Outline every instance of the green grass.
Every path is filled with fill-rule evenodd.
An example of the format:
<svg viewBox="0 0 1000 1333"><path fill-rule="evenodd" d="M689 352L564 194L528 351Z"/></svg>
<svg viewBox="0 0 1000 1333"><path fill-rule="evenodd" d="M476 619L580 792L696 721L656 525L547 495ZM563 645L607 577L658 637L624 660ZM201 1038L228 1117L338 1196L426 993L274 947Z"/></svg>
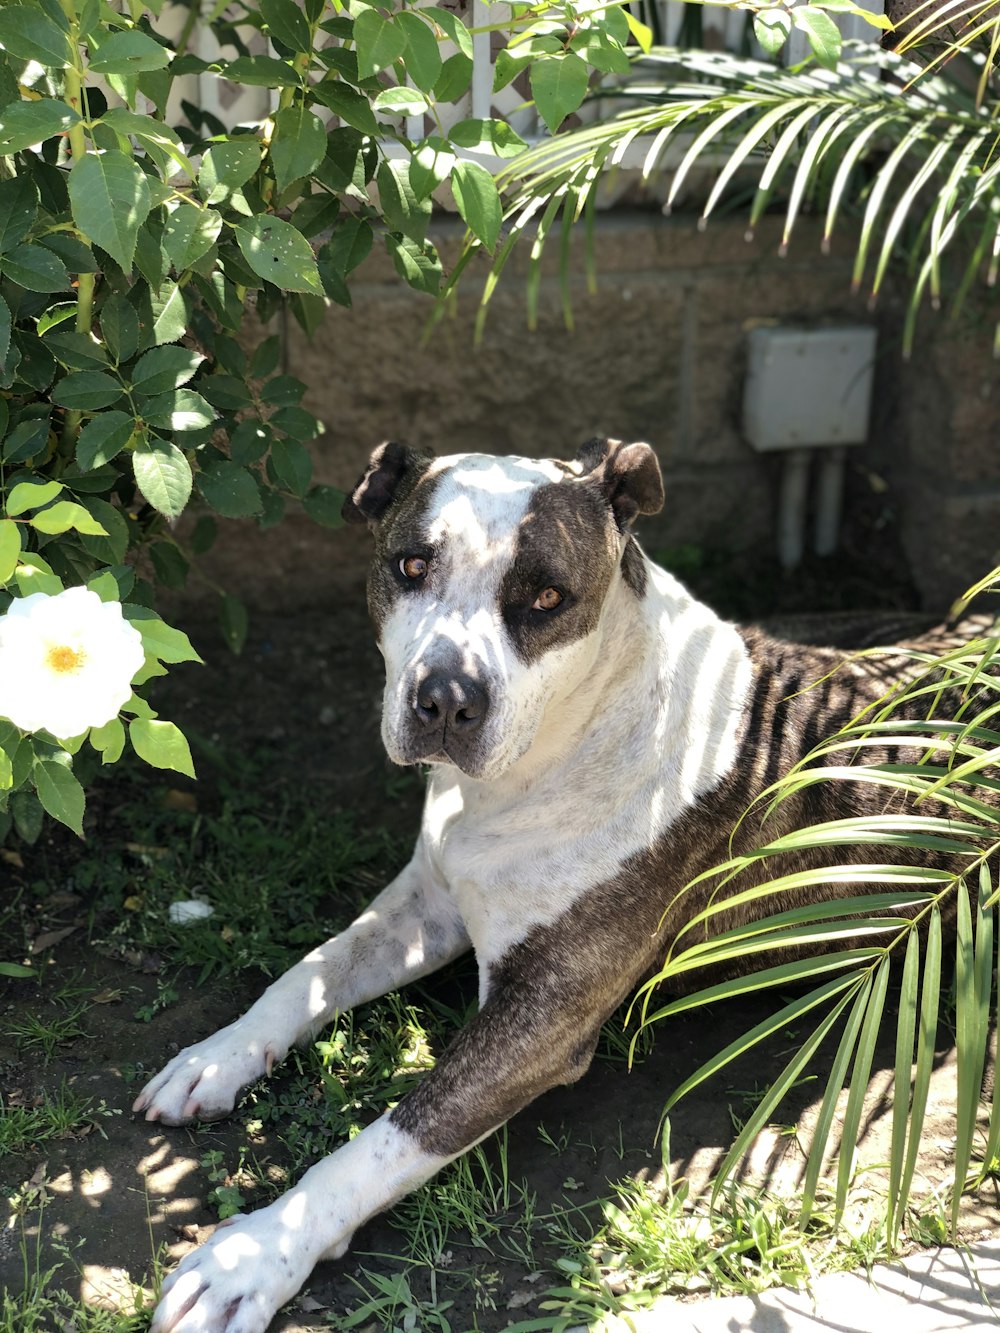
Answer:
<svg viewBox="0 0 1000 1333"><path fill-rule="evenodd" d="M97 1103L91 1098L82 1096L64 1081L53 1092L45 1092L37 1105L13 1104L0 1092L0 1162L7 1156L35 1149L50 1141L71 1136L90 1126L97 1125L101 1117L112 1114L102 1102Z"/></svg>

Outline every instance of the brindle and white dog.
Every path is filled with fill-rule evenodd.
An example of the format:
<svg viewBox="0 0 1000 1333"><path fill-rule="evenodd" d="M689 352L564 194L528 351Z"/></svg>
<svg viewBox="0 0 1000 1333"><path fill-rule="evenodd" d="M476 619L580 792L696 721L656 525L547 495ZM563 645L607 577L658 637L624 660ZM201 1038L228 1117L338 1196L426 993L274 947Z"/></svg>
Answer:
<svg viewBox="0 0 1000 1333"><path fill-rule="evenodd" d="M138 1097L133 1110L170 1126L226 1115L244 1088L345 1010L425 975L472 947L479 966L479 1011L416 1089L265 1209L226 1222L165 1281L153 1333L261 1333L321 1259L343 1255L355 1230L555 1084L574 1082L588 1069L602 1023L661 958L666 942L703 902L696 893L674 901L678 888L729 853L729 834L752 798L814 743L883 692L902 659L844 661L836 651L792 646L723 622L644 555L629 531L636 516L659 511L664 499L659 467L648 445L595 440L572 462L466 455L437 459L391 443L379 447L344 510L375 535L368 598L386 668L382 733L394 761L431 767L422 828L411 862L348 929L307 956L234 1023L177 1055ZM773 837L791 824L846 813L837 800L885 804L879 789L840 784L812 787L784 805L767 827Z"/></svg>

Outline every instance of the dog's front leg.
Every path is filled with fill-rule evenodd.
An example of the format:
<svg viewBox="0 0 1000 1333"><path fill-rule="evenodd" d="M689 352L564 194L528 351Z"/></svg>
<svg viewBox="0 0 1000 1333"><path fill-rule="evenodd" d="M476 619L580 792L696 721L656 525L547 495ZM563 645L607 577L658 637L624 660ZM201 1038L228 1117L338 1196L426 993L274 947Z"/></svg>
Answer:
<svg viewBox="0 0 1000 1333"><path fill-rule="evenodd" d="M209 1242L187 1257L165 1284L150 1333L263 1333L280 1305L294 1295L319 1259L341 1256L358 1226L416 1187L547 1088L576 1080L589 1066L602 1019L614 1001L602 1002L555 977L528 974L515 977L490 996L480 1014L463 1030L416 1090L345 1146L312 1168L293 1189L269 1207L220 1225Z"/></svg>
<svg viewBox="0 0 1000 1333"><path fill-rule="evenodd" d="M247 1013L212 1036L180 1052L143 1088L132 1109L169 1125L218 1118L231 1112L240 1091L285 1057L291 1047L309 1039L337 1012L342 1012L429 973L469 949L466 931L449 897L434 883L419 842L413 860L349 928L312 952L269 987Z"/></svg>

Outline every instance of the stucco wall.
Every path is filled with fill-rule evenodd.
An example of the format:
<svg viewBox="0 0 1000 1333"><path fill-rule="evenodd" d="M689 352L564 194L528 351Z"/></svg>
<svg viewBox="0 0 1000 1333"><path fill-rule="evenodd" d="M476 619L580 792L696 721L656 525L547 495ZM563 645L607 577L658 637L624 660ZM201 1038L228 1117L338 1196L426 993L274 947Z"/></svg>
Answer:
<svg viewBox="0 0 1000 1333"><path fill-rule="evenodd" d="M668 504L642 535L650 548L687 544L736 553L772 539L778 464L755 454L739 434L747 329L754 321L876 321L881 331L870 444L852 457L852 486L866 469L888 485L886 511L897 525L927 605L946 606L962 583L983 573L1000 548L1000 391L984 328L955 330L928 315L920 328L934 339L912 364L903 364L898 346L902 301L890 294L873 314L850 291L851 246L844 241L828 258L820 254L818 225L801 223L788 257L778 257L778 222L768 220L749 244L741 222L714 222L700 235L690 219L640 213L605 216L596 229L597 292L587 293L579 250L572 266L574 330L565 328L553 253L540 286L538 331L528 331L525 310L526 245L509 265L493 299L481 346L474 346L473 329L485 267L469 270L450 314L421 345L431 302L405 288L386 257L376 251L354 278L352 310L332 307L312 342L290 321L289 369L309 384L306 403L327 425L316 445L316 479L346 488L357 478L374 443L390 437L447 452L469 450L571 456L578 444L595 433L651 442L663 463ZM354 530L329 534L293 515L283 526L281 547L270 534L228 533L212 561L218 577L259 604L310 602L322 593L326 570L335 570L338 583L361 576L365 547ZM436 238L446 257L456 254L459 234L446 220Z"/></svg>

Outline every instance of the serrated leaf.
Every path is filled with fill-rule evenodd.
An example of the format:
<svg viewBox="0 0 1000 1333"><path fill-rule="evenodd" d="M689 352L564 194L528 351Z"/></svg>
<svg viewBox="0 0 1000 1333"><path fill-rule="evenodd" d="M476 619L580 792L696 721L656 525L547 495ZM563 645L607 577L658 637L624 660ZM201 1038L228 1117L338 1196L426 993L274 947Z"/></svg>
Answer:
<svg viewBox="0 0 1000 1333"><path fill-rule="evenodd" d="M107 251L127 273L131 271L139 229L149 213L152 202L147 178L135 161L116 150L100 154L88 153L74 163L67 180L74 222L84 235Z"/></svg>
<svg viewBox="0 0 1000 1333"><path fill-rule="evenodd" d="M114 459L128 444L136 425L132 416L120 411L108 411L97 415L83 427L78 437L75 456L78 465L84 472L100 467Z"/></svg>
<svg viewBox="0 0 1000 1333"><path fill-rule="evenodd" d="M586 95L589 79L588 69L584 61L571 51L561 55L536 62L531 66L530 75L531 90L539 113L549 130L554 134L566 117L578 109Z"/></svg>
<svg viewBox="0 0 1000 1333"><path fill-rule="evenodd" d="M6 584L13 576L21 550L20 525L9 519L0 519L0 586Z"/></svg>
<svg viewBox="0 0 1000 1333"><path fill-rule="evenodd" d="M206 254L217 239L222 227L222 216L213 209L181 205L169 215L165 224L162 239L163 248L171 264L179 274L191 267Z"/></svg>
<svg viewBox="0 0 1000 1333"><path fill-rule="evenodd" d="M116 361L120 362L129 360L138 348L140 328L138 316L135 310L125 297L119 294L115 294L105 301L99 312L101 331L104 340Z"/></svg>
<svg viewBox="0 0 1000 1333"><path fill-rule="evenodd" d="M173 724L167 721L141 718L136 718L129 723L129 736L136 754L153 767L177 771L193 778L195 774L189 746L182 732Z"/></svg>
<svg viewBox="0 0 1000 1333"><path fill-rule="evenodd" d="M452 103L457 101L467 92L472 79L473 69L473 60L462 52L455 52L444 61L441 72L433 90L437 103ZM502 51L497 55L503 55Z"/></svg>
<svg viewBox="0 0 1000 1333"><path fill-rule="evenodd" d="M95 410L109 406L120 398L123 392L121 384L111 375L97 371L80 371L67 374L52 389L52 399L62 406L77 410Z"/></svg>
<svg viewBox="0 0 1000 1333"><path fill-rule="evenodd" d="M30 291L48 293L67 290L70 286L69 275L62 261L53 253L43 246L34 244L22 244L0 256L0 270L7 279Z"/></svg>
<svg viewBox="0 0 1000 1333"><path fill-rule="evenodd" d="M260 10L271 34L276 40L295 52L306 52L311 51L312 43L308 24L301 10L292 0L261 0Z"/></svg>
<svg viewBox="0 0 1000 1333"><path fill-rule="evenodd" d="M21 151L56 135L66 133L79 119L77 113L63 102L48 98L41 98L36 101L21 101L3 108L2 119L0 126L0 156L7 156Z"/></svg>
<svg viewBox="0 0 1000 1333"><path fill-rule="evenodd" d="M12 328L12 319L10 310L5 300L0 295L0 368L5 362L10 344ZM3 425L6 426L6 417ZM1 437L4 431L0 431Z"/></svg>
<svg viewBox="0 0 1000 1333"><path fill-rule="evenodd" d="M197 480L199 490L212 509L223 516L233 518L253 516L261 512L262 503L257 484L250 472L232 461L219 461L199 472Z"/></svg>
<svg viewBox="0 0 1000 1333"><path fill-rule="evenodd" d="M12 179L0 181L0 255L19 245L27 235L37 214L39 199L37 188L26 176L16 176Z"/></svg>
<svg viewBox="0 0 1000 1333"><path fill-rule="evenodd" d="M328 528L338 528L344 524L342 511L346 496L344 492L330 486L316 485L303 498L303 507L307 515L314 521Z"/></svg>
<svg viewBox="0 0 1000 1333"><path fill-rule="evenodd" d="M64 486L59 482L52 480L44 482L23 482L16 484L8 494L5 507L8 516L17 516L30 510L47 504L62 492Z"/></svg>
<svg viewBox="0 0 1000 1333"><path fill-rule="evenodd" d="M92 747L98 752L102 754L102 763L106 765L117 762L124 750L126 735L124 726L121 720L116 717L102 727L91 729L88 739Z"/></svg>
<svg viewBox="0 0 1000 1333"><path fill-rule="evenodd" d="M184 453L172 443L156 437L140 439L132 455L133 469L137 487L148 503L167 518L174 519L182 513L190 497L193 481L191 468Z"/></svg>
<svg viewBox="0 0 1000 1333"><path fill-rule="evenodd" d="M323 81L312 89L313 95L350 126L364 134L376 136L380 131L367 98L348 84L328 81Z"/></svg>
<svg viewBox="0 0 1000 1333"><path fill-rule="evenodd" d="M79 836L83 836L82 822L85 808L84 790L68 766L53 759L44 759L35 761L32 776L37 794L43 808L51 816L69 828Z"/></svg>
<svg viewBox="0 0 1000 1333"><path fill-rule="evenodd" d="M144 402L141 411L146 423L156 428L182 433L201 429L212 424L215 419L215 411L200 393L182 388L157 395Z"/></svg>
<svg viewBox="0 0 1000 1333"><path fill-rule="evenodd" d="M244 647L248 630L248 614L245 605L237 598L229 594L224 594L220 611L220 623L225 640L231 651L238 656Z"/></svg>
<svg viewBox="0 0 1000 1333"><path fill-rule="evenodd" d="M496 245L502 221L502 206L492 174L479 164L468 161L458 161L453 168L451 178L452 189L459 213L475 236L491 251Z"/></svg>
<svg viewBox="0 0 1000 1333"><path fill-rule="evenodd" d="M199 189L208 204L218 203L228 198L230 194L251 179L260 167L262 151L260 143L256 138L244 137L212 145L203 156L197 179Z"/></svg>
<svg viewBox="0 0 1000 1333"><path fill-rule="evenodd" d="M399 160L384 160L380 165L376 176L382 212L391 231L397 231L419 243L424 241L430 219L432 206L430 199L418 199L409 178L409 163Z"/></svg>
<svg viewBox="0 0 1000 1333"><path fill-rule="evenodd" d="M235 227L236 239L243 255L253 272L280 288L291 291L302 291L322 295L322 286L312 248L302 235L289 223L269 215L258 215Z"/></svg>
<svg viewBox="0 0 1000 1333"><path fill-rule="evenodd" d="M373 240L372 228L366 220L352 215L345 218L337 225L329 242L323 248L322 254L340 275L345 277L359 265L371 251Z"/></svg>
<svg viewBox="0 0 1000 1333"><path fill-rule="evenodd" d="M438 42L428 23L421 16L419 10L402 10L395 14L395 21L404 33L406 45L404 54L407 72L415 85L425 93L431 93L442 69L442 60Z"/></svg>
<svg viewBox="0 0 1000 1333"><path fill-rule="evenodd" d="M396 86L385 89L377 95L372 105L374 110L393 115L423 115L428 109L429 103L423 93L414 88Z"/></svg>
<svg viewBox="0 0 1000 1333"><path fill-rule="evenodd" d="M81 505L73 501L61 500L34 515L29 521L30 525L39 531L51 535L57 535L72 530L88 535L107 536L106 529Z"/></svg>
<svg viewBox="0 0 1000 1333"><path fill-rule="evenodd" d="M788 12L784 10L765 10L755 14L753 19L754 33L756 39L764 51L774 57L781 51L791 32L791 22Z"/></svg>
<svg viewBox="0 0 1000 1333"><path fill-rule="evenodd" d="M96 73L119 75L135 75L165 68L169 64L172 57L170 52L145 33L136 28L110 34L96 49L90 61L90 69Z"/></svg>
<svg viewBox="0 0 1000 1333"><path fill-rule="evenodd" d="M289 62L264 55L242 56L223 64L222 71L223 76L239 84L264 87L299 87L302 81L295 68Z"/></svg>
<svg viewBox="0 0 1000 1333"><path fill-rule="evenodd" d="M188 319L187 310L182 289L177 283L165 282L157 293L150 293L150 310L152 317L151 333L153 342L159 345L175 342L186 332Z"/></svg>
<svg viewBox="0 0 1000 1333"><path fill-rule="evenodd" d="M146 654L166 663L173 664L190 661L201 663L202 659L193 647L187 635L164 622L150 610L130 604L124 608L125 617L139 631Z"/></svg>
<svg viewBox="0 0 1000 1333"><path fill-rule="evenodd" d="M24 5L9 6L0 13L0 45L13 56L26 61L36 61L47 68L64 68L72 62L72 51L67 32L39 9Z"/></svg>
<svg viewBox="0 0 1000 1333"><path fill-rule="evenodd" d="M453 126L448 135L449 142L472 151L505 158L516 156L527 148L526 142L505 122L491 118L487 119L466 119Z"/></svg>
<svg viewBox="0 0 1000 1333"><path fill-rule="evenodd" d="M276 113L274 120L274 129L269 150L277 187L280 193L292 182L312 173L325 156L327 145L326 130L319 118L303 105L299 103Z"/></svg>
<svg viewBox="0 0 1000 1333"><path fill-rule="evenodd" d="M794 27L805 33L813 53L820 64L830 70L836 70L842 47L842 37L836 24L830 16L822 11L811 6L797 6L791 12L791 20Z"/></svg>
<svg viewBox="0 0 1000 1333"><path fill-rule="evenodd" d="M444 140L436 136L432 136L419 144L414 152L409 164L409 180L418 199L429 197L433 192L449 174L457 158Z"/></svg>
<svg viewBox="0 0 1000 1333"><path fill-rule="evenodd" d="M375 9L365 8L356 16L354 24L354 33L358 62L358 72L361 79L371 78L392 65L406 51L407 41L405 32L393 19L384 17Z"/></svg>
<svg viewBox="0 0 1000 1333"><path fill-rule="evenodd" d="M183 346L169 345L154 348L142 355L131 372L132 387L138 392L147 395L157 395L179 388L188 382L205 359L201 354Z"/></svg>
<svg viewBox="0 0 1000 1333"><path fill-rule="evenodd" d="M428 243L422 246L408 237L399 238L387 233L385 237L385 244L399 274L412 288L435 296L439 291L442 273L441 262L434 247Z"/></svg>
<svg viewBox="0 0 1000 1333"><path fill-rule="evenodd" d="M270 462L276 477L280 484L299 499L305 495L312 477L313 466L312 459L305 447L295 439L282 438L274 440L271 447Z"/></svg>

